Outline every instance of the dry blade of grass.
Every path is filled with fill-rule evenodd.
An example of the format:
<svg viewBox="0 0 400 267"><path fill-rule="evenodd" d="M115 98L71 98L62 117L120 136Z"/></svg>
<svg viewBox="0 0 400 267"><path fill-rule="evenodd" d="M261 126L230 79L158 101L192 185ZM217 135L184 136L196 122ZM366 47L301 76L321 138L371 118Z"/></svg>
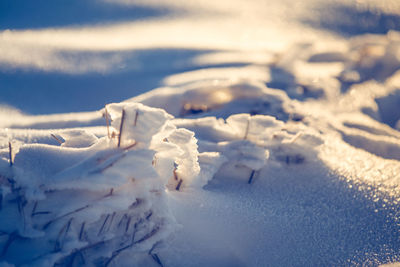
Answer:
<svg viewBox="0 0 400 267"><path fill-rule="evenodd" d="M149 215L148 213L145 217L146 221L147 219L148 221L153 214L153 211L150 210Z"/></svg>
<svg viewBox="0 0 400 267"><path fill-rule="evenodd" d="M107 215L104 221L103 222L103 223L97 235L100 236L98 235L102 234L103 231L108 220L110 216L110 214L107 214Z"/></svg>
<svg viewBox="0 0 400 267"><path fill-rule="evenodd" d="M120 253L121 252L125 249L130 248L128 247L124 247L123 250L118 250L113 252L111 257L104 263L104 267L110 266L109 265Z"/></svg>
<svg viewBox="0 0 400 267"><path fill-rule="evenodd" d="M107 230L105 231L110 231L111 228L115 217L116 216L116 212L113 212L112 216L111 217L110 222L108 224Z"/></svg>
<svg viewBox="0 0 400 267"><path fill-rule="evenodd" d="M8 142L9 146L9 153L10 167L13 165L13 160L12 155L13 157L12 152L12 147L11 142Z"/></svg>
<svg viewBox="0 0 400 267"><path fill-rule="evenodd" d="M175 180L179 182L178 183L175 189L178 191L179 191L181 186L183 182L183 180L178 177L177 170L177 165L175 164L176 165L173 171L173 175Z"/></svg>
<svg viewBox="0 0 400 267"><path fill-rule="evenodd" d="M125 229L125 233L127 233L128 232L132 217L131 219L131 216L128 216L128 218Z"/></svg>
<svg viewBox="0 0 400 267"><path fill-rule="evenodd" d="M135 202L132 203L129 207L129 209L133 209L138 207L139 205L143 203L143 200L139 198L137 198Z"/></svg>
<svg viewBox="0 0 400 267"><path fill-rule="evenodd" d="M38 201L36 201L33 208L31 213L31 217L33 217L37 215L46 215L52 213L49 211L36 211L37 209Z"/></svg>
<svg viewBox="0 0 400 267"><path fill-rule="evenodd" d="M73 214L81 211L89 207L90 207L90 205L86 205L84 206L67 213L53 219L46 223L42 228L42 230L45 230L47 228L53 223L58 220Z"/></svg>
<svg viewBox="0 0 400 267"><path fill-rule="evenodd" d="M111 188L109 193L103 197L105 198L109 197L113 195L114 188Z"/></svg>
<svg viewBox="0 0 400 267"><path fill-rule="evenodd" d="M147 239L154 235L159 230L158 228L155 230L158 230L154 232L155 229L153 229L153 231L146 235L138 242L134 242L134 241L136 230L138 223L135 223L134 228L135 229L133 233L132 234L131 242L127 245L124 246L118 249L113 252L110 258L108 258L104 265L104 266L108 266L115 258L119 256L120 253L126 250L131 248L136 244L140 242L142 242ZM130 218L129 216L129 220L128 222L130 223L131 216ZM128 227L129 227L128 223L127 226ZM127 227L126 231L128 229Z"/></svg>
<svg viewBox="0 0 400 267"><path fill-rule="evenodd" d="M177 171L176 167L173 171L173 175L175 180L178 180L178 176L176 171Z"/></svg>
<svg viewBox="0 0 400 267"><path fill-rule="evenodd" d="M138 117L139 113L137 109L136 111L134 121L133 127L134 126L138 125L137 124Z"/></svg>
<svg viewBox="0 0 400 267"><path fill-rule="evenodd" d="M154 249L162 242L159 241L155 243L149 251L148 253L157 264L162 267L165 266L162 263L162 262L157 253L153 253Z"/></svg>
<svg viewBox="0 0 400 267"><path fill-rule="evenodd" d="M137 244L147 240L152 237L157 233L158 233L160 229L159 226L155 226L157 227L154 227L152 231L148 233L138 240L133 243L133 244Z"/></svg>
<svg viewBox="0 0 400 267"><path fill-rule="evenodd" d="M105 267L109 266L109 265L115 258L119 256L120 253L132 247L132 244L131 244L124 246L116 250L112 253L111 257L107 259L107 260L104 264Z"/></svg>
<svg viewBox="0 0 400 267"><path fill-rule="evenodd" d="M136 140L135 142L134 140L132 144L127 146L128 147L124 147L124 150L128 150L136 146L137 144Z"/></svg>
<svg viewBox="0 0 400 267"><path fill-rule="evenodd" d="M60 230L57 237L54 248L54 251L58 251L62 250L64 239L65 241L66 236L68 233L70 229L72 221L75 218L70 218L68 221Z"/></svg>
<svg viewBox="0 0 400 267"><path fill-rule="evenodd" d="M252 170L248 181L248 184L251 184L255 176L256 172L255 170Z"/></svg>
<svg viewBox="0 0 400 267"><path fill-rule="evenodd" d="M164 266L161 261L159 257L156 253L149 253L149 254L152 258L158 265L162 267Z"/></svg>
<svg viewBox="0 0 400 267"><path fill-rule="evenodd" d="M128 220L128 216L126 212L122 217L117 225L118 228L121 226L124 220Z"/></svg>
<svg viewBox="0 0 400 267"><path fill-rule="evenodd" d="M176 187L176 190L179 191L183 181L184 180L180 179Z"/></svg>
<svg viewBox="0 0 400 267"><path fill-rule="evenodd" d="M61 145L63 143L58 137L53 134L51 134L51 138L52 137Z"/></svg>
<svg viewBox="0 0 400 267"><path fill-rule="evenodd" d="M80 231L79 234L79 241L82 241L83 239L83 237L85 233L85 226L86 222L83 222L81 225Z"/></svg>
<svg viewBox="0 0 400 267"><path fill-rule="evenodd" d="M31 215L32 218L33 216L33 215L36 211L38 203L38 201L35 201L35 203L32 210Z"/></svg>
<svg viewBox="0 0 400 267"><path fill-rule="evenodd" d="M118 138L118 142L117 146L120 147L122 138L123 127L125 119L126 113L125 109L122 109L121 121L120 126Z"/></svg>
<svg viewBox="0 0 400 267"><path fill-rule="evenodd" d="M11 245L16 239L20 237L16 231L9 234L9 236L6 243L3 247L3 249L0 255L0 259L1 258L6 255L8 250Z"/></svg>

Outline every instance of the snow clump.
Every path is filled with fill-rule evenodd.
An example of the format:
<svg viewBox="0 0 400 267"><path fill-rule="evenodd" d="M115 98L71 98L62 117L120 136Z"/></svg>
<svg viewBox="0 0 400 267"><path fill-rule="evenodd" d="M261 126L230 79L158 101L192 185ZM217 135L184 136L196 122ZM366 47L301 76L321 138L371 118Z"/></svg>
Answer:
<svg viewBox="0 0 400 267"><path fill-rule="evenodd" d="M180 129L170 123L172 116L160 109L150 108L138 103L110 104L103 111L109 124L107 136L99 138L83 130L60 133L61 145L37 144L23 144L10 160L3 157L0 163L0 218L2 222L0 231L1 257L6 262L18 265L43 266L55 265L59 266L80 265L107 265L118 258L123 252L138 253L148 252L156 259L156 250L175 229L177 225L168 208L166 200L166 189L182 190L186 187L195 186L200 171L196 140L192 131Z"/></svg>

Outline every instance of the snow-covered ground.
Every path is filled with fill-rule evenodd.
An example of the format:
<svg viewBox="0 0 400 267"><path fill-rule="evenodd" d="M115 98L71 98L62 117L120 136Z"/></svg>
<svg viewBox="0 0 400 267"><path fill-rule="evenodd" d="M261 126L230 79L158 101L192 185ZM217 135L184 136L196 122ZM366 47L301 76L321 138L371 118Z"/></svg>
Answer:
<svg viewBox="0 0 400 267"><path fill-rule="evenodd" d="M400 31L400 3L396 1L347 1L343 0L271 1L90 0L77 3L42 0L33 2L13 1L0 3L0 217L0 266L350 266L375 266L400 262Z"/></svg>

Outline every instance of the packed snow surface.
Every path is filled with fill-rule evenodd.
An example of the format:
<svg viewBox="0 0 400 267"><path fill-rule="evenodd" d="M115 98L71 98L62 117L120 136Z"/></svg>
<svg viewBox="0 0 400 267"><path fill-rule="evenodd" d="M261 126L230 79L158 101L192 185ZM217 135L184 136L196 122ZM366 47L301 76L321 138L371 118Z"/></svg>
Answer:
<svg viewBox="0 0 400 267"><path fill-rule="evenodd" d="M0 107L0 266L364 266L395 265L400 259L400 33L391 29L399 26L400 9L397 2L357 1L355 5L336 0L330 5L333 13L324 13L322 1L310 0L292 7L292 1L272 1L267 7L260 1L159 1L104 0L96 3L104 8L113 7L117 11L141 8L148 18L130 22L96 23L97 16L87 16L95 26L59 25L55 28L35 25L28 29L7 17L2 20L9 29L0 30L0 65L5 86L0 98L6 104ZM49 79L56 76L69 85L83 84L66 91L56 91L57 99L52 103L52 89L33 83L22 99L15 101L15 88L20 80ZM116 93L127 98L111 100L90 111L108 93ZM120 82L110 87L100 79L94 82L94 73ZM159 48L180 51L180 57L157 58L165 55ZM354 24L353 13L364 18L365 24ZM83 86L99 84L80 96ZM163 14L172 10L176 13L168 17ZM343 19L334 24L335 14ZM66 111L75 113L45 114ZM136 81L129 81L131 72Z"/></svg>

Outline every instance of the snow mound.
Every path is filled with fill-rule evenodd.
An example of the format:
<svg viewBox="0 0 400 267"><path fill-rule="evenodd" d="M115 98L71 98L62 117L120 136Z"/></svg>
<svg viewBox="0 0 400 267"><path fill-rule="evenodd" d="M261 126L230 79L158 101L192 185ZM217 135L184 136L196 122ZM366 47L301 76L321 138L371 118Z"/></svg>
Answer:
<svg viewBox="0 0 400 267"><path fill-rule="evenodd" d="M102 112L105 119L107 135L99 137L83 129L62 131L52 137L57 143L20 143L18 148L10 143L8 155L4 152L1 164L1 198L3 205L0 213L1 225L3 243L2 256L7 262L19 265L28 264L36 266L81 264L96 265L107 265L117 259L121 253L149 253L157 261L156 251L177 227L174 217L169 210L166 194L168 190L181 191L187 188L198 189L206 185L220 170L239 167L251 170L248 183L252 183L254 177L266 164L270 156L275 160L299 164L310 156L311 144L318 145L322 144L316 135L302 133L296 129L286 129L285 123L270 116L262 115L237 114L227 117L226 122L213 117L198 119L176 119L162 109L150 107L134 102L106 105ZM23 251L23 256L17 256Z"/></svg>
<svg viewBox="0 0 400 267"><path fill-rule="evenodd" d="M2 250L2 258L11 263L19 265L27 264L37 266L82 264L91 265L107 265L123 252L128 251L132 253L147 252L153 255L155 249L173 232L177 225L167 206L165 192L167 187L178 191L186 187L199 184L196 180L200 171L196 141L193 133L185 129L179 129L170 123L172 116L160 109L151 108L135 103L127 104L111 104L106 107L105 114L109 123L109 136L98 138L85 131L70 131L59 134L64 141L60 145L36 144L23 144L9 160L2 157L0 179L1 190L0 199L2 204L0 211Z"/></svg>
<svg viewBox="0 0 400 267"><path fill-rule="evenodd" d="M176 117L201 118L199 117L214 116L220 118L226 118L233 114L242 113L270 115L282 120L287 120L291 112L293 112L293 107L286 94L282 91L268 88L261 81L244 79L240 80L224 79L208 80L193 81L173 87L169 87L159 88L128 100L129 101L139 102L149 106L161 108L165 110Z"/></svg>

